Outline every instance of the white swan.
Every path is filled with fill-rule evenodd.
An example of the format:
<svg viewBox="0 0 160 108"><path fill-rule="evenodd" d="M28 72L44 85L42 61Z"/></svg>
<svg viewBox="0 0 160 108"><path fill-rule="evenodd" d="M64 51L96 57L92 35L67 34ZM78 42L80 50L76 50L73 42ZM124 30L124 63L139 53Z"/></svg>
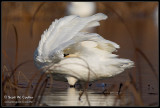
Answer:
<svg viewBox="0 0 160 108"><path fill-rule="evenodd" d="M93 81L113 76L118 74L122 72L127 68L131 68L134 64L131 60L127 59L117 58L118 55L112 54L112 52L116 51L116 48L119 48L119 45L111 41L107 40L103 38L98 34L94 33L90 33L82 32L82 30L87 28L99 26L100 25L99 21L107 19L107 15L100 13L96 14L92 16L82 18L76 15L72 15L61 18L59 20L55 20L50 26L48 30L44 31L44 32L41 37L41 39L38 46L34 54L34 58L36 66L41 69L42 67L44 70L44 72L49 73L47 72L53 73L53 79L58 80L65 81L67 80L69 84L73 86L78 80L83 82L84 81Z"/></svg>

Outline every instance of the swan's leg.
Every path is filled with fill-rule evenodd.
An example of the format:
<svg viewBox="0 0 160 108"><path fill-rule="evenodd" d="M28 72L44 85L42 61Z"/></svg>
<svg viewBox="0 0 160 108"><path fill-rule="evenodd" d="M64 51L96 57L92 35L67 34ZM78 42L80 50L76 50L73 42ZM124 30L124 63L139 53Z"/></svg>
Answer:
<svg viewBox="0 0 160 108"><path fill-rule="evenodd" d="M106 95L110 94L110 90L107 89L109 88L105 86L107 85L106 83L104 87L105 87L105 88L103 92L101 92L105 95Z"/></svg>
<svg viewBox="0 0 160 108"><path fill-rule="evenodd" d="M107 88L103 90L105 91L101 92L105 95L110 94L110 91L107 90Z"/></svg>
<svg viewBox="0 0 160 108"><path fill-rule="evenodd" d="M71 87L75 87L75 82L76 84L77 80L75 77L67 76L66 79L67 79L70 86Z"/></svg>
<svg viewBox="0 0 160 108"><path fill-rule="evenodd" d="M87 88L86 87L86 82L80 81L81 89L79 95L79 100L81 100L81 97Z"/></svg>
<svg viewBox="0 0 160 108"><path fill-rule="evenodd" d="M118 96L120 93L121 89L123 85L121 82L120 84L118 92Z"/></svg>
<svg viewBox="0 0 160 108"><path fill-rule="evenodd" d="M81 96L83 95L84 91L85 90L81 90L79 94L79 100L81 100Z"/></svg>
<svg viewBox="0 0 160 108"><path fill-rule="evenodd" d="M90 83L89 86L90 88L92 85L92 83Z"/></svg>

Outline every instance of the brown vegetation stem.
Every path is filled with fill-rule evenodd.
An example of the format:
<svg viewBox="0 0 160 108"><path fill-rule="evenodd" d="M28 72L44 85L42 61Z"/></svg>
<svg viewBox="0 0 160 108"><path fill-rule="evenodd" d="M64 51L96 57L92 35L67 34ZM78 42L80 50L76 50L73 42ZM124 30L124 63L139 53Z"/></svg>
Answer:
<svg viewBox="0 0 160 108"><path fill-rule="evenodd" d="M15 68L17 66L18 58L18 35L17 30L14 24L12 24L12 25L14 29L16 41L16 49L15 62ZM16 80L15 75L16 74L13 74L13 79L16 86L18 82L18 80ZM15 96L17 96L17 89L15 89ZM16 100L17 102L17 97Z"/></svg>
<svg viewBox="0 0 160 108"><path fill-rule="evenodd" d="M36 97L35 96L39 85L41 81L45 74L44 72L39 79L35 89L34 90L34 91L32 95L32 96L34 99L35 101ZM34 104L30 103L30 106Z"/></svg>
<svg viewBox="0 0 160 108"><path fill-rule="evenodd" d="M17 66L16 67L13 71L12 69L12 72L10 76L8 78L10 79L15 73L18 68L27 63L32 61L34 60L29 60L21 63ZM6 82L7 78L6 77L2 83L2 85L3 87Z"/></svg>
<svg viewBox="0 0 160 108"><path fill-rule="evenodd" d="M42 97L45 91L45 89L47 85L48 79L50 78L47 77L44 84L44 87L40 95L40 99L38 101L38 105L39 105L42 99Z"/></svg>
<svg viewBox="0 0 160 108"><path fill-rule="evenodd" d="M33 25L35 21L35 18L37 14L41 8L45 3L46 2L42 2L38 7L34 13L33 18L31 24L31 38L33 38Z"/></svg>

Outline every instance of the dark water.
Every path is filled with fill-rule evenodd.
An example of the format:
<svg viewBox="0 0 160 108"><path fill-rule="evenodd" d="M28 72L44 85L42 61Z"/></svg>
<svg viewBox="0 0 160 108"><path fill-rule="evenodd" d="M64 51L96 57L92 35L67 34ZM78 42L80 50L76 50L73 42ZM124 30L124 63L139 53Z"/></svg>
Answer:
<svg viewBox="0 0 160 108"><path fill-rule="evenodd" d="M52 90L54 89L45 92L45 94L42 99L41 103L42 105L53 106L117 106L129 104L132 105L131 103L133 103L132 96L128 94L123 95L121 98L118 98L118 93L116 92L110 92L110 94L103 94L102 91L97 91L90 89L86 90L88 91L82 95L80 101L79 98L81 92L82 94L82 91L78 89L68 87L70 88L68 88L64 90Z"/></svg>

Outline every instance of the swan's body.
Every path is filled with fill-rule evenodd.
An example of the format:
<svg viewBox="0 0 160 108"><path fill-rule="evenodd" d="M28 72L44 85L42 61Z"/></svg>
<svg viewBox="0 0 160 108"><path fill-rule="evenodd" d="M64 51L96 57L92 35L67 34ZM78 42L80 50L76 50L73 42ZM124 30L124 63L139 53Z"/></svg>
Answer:
<svg viewBox="0 0 160 108"><path fill-rule="evenodd" d="M111 41L107 40L106 40L99 35L95 33L87 33L81 32L82 30L86 28L98 26L100 25L98 21L103 20L107 18L107 16L101 13L99 13L92 16L88 17L81 18L75 15L67 16L57 21L53 22L51 26L49 27L48 31L44 32L39 43L39 45L35 52L34 57L35 62L38 68L43 68L45 72L49 72L53 73L53 79L65 81L67 80L70 85L74 85L77 81L77 80L84 81L93 81L113 76L118 74L124 71L124 69L132 67L134 63L128 59L123 59L117 58L117 55L111 53L117 50L115 49L120 47L119 46L119 45Z"/></svg>

